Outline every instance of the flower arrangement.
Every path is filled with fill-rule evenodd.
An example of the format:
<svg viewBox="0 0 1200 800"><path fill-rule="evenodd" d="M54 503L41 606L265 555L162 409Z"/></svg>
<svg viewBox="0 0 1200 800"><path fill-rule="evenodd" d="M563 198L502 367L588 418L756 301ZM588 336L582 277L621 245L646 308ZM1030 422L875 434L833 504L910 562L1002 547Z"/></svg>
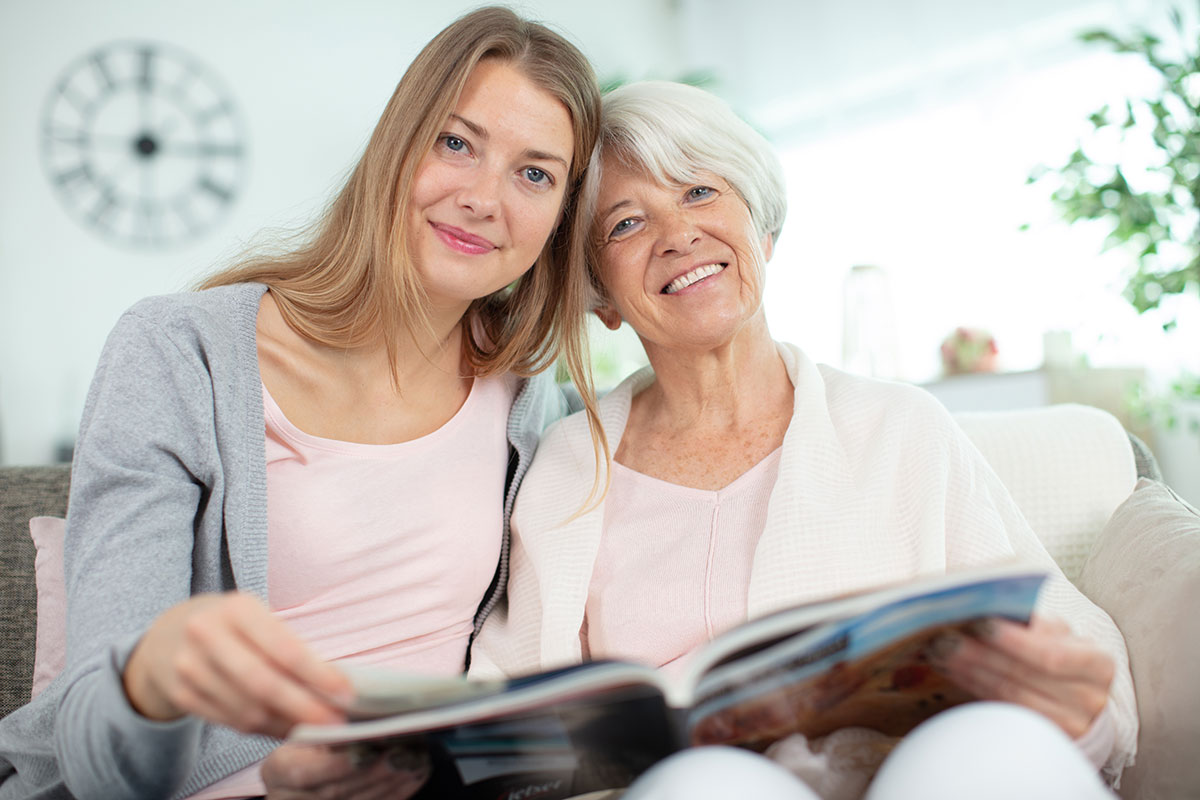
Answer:
<svg viewBox="0 0 1200 800"><path fill-rule="evenodd" d="M949 375L995 371L998 349L994 338L990 332L980 328L958 327L942 341L940 349L944 372Z"/></svg>

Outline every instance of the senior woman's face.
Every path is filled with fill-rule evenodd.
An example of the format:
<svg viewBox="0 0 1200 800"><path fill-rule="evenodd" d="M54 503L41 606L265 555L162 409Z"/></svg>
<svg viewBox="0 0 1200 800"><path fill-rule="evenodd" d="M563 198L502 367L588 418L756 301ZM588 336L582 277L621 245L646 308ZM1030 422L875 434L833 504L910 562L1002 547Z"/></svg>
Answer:
<svg viewBox="0 0 1200 800"><path fill-rule="evenodd" d="M599 246L599 276L609 297L609 306L599 314L611 328L619 324L612 311L628 322L645 342L667 347L715 347L727 342L760 310L764 271L770 248L770 237L760 240L746 204L725 181L714 175L705 175L701 184L663 185L642 172L612 161L605 161L593 230Z"/></svg>

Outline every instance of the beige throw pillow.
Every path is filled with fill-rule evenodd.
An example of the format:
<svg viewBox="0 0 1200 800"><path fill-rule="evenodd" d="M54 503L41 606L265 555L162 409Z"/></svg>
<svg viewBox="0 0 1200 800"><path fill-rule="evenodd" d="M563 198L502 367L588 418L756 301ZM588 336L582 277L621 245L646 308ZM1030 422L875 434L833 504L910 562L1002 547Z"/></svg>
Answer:
<svg viewBox="0 0 1200 800"><path fill-rule="evenodd" d="M1141 721L1135 765L1123 772L1121 796L1143 800L1200 798L1200 604L1200 514L1162 483L1141 479L1132 494L1115 511L1094 545L1077 582L1080 590L1109 613L1126 639Z"/></svg>

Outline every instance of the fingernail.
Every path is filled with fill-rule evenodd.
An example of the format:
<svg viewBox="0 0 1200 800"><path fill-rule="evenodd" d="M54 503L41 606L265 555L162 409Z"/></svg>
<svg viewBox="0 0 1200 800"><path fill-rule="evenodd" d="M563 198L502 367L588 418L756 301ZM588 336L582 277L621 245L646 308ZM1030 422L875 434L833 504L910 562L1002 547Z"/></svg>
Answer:
<svg viewBox="0 0 1200 800"><path fill-rule="evenodd" d="M392 771L399 772L419 773L430 769L430 758L427 750L421 746L399 745L388 750L387 762Z"/></svg>
<svg viewBox="0 0 1200 800"><path fill-rule="evenodd" d="M957 633L947 633L938 636L932 640L926 650L927 658L936 664L944 663L962 644L962 636Z"/></svg>
<svg viewBox="0 0 1200 800"><path fill-rule="evenodd" d="M967 627L969 633L977 638L984 639L988 639L994 636L997 629L995 623L989 619L973 621Z"/></svg>
<svg viewBox="0 0 1200 800"><path fill-rule="evenodd" d="M351 765L356 769L362 769L376 762L382 754L381 750L376 746L369 742L359 742L351 744L347 749L346 752Z"/></svg>

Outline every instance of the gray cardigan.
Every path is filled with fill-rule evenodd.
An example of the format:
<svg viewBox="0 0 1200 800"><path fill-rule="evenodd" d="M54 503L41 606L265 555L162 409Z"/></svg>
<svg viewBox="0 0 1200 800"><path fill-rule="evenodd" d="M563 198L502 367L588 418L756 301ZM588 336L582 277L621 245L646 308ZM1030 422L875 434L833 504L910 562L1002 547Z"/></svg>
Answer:
<svg viewBox="0 0 1200 800"><path fill-rule="evenodd" d="M169 723L152 722L132 711L120 683L124 662L141 635L162 611L194 594L239 589L267 599L267 536L264 416L255 332L263 286L248 284L143 300L122 316L107 341L86 401L72 472L65 559L68 606L68 654L65 672L33 701L0 721L0 798L59 797L150 798L183 797L266 756L278 742L187 718ZM566 411L566 402L548 375L524 382L509 416L510 465L504 513L504 539L496 577L476 616L476 631L502 592L507 578L508 525L516 492L544 427Z"/></svg>

